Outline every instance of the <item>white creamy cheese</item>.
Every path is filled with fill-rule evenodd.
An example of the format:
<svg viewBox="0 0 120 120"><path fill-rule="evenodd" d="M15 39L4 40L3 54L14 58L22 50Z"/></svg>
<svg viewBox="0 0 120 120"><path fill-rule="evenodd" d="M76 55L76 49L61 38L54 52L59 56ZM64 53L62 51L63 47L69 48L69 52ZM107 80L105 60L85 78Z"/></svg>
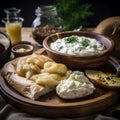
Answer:
<svg viewBox="0 0 120 120"><path fill-rule="evenodd" d="M93 94L93 93L95 89L94 85L92 84L84 74L83 72L78 71L74 71L70 76L69 78L61 81L60 84L58 84L56 88L56 92L61 98L68 99L79 98L87 96L91 94Z"/></svg>
<svg viewBox="0 0 120 120"><path fill-rule="evenodd" d="M96 53L101 52L105 49L105 46L99 41L95 39L83 36L77 36L71 35L73 36L62 38L63 39L58 39L54 42L50 44L50 48L61 53L69 54L74 55L79 55L88 54L92 54Z"/></svg>
<svg viewBox="0 0 120 120"><path fill-rule="evenodd" d="M14 51L21 52L26 52L30 50L28 49L23 48L19 48Z"/></svg>

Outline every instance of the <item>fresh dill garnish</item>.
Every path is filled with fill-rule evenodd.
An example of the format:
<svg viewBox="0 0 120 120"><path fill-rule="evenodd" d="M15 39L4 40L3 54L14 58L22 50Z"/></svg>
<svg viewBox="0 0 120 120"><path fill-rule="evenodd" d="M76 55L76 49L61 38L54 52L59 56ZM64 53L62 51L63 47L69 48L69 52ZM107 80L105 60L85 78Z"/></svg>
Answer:
<svg viewBox="0 0 120 120"><path fill-rule="evenodd" d="M89 46L90 40L86 39L87 38L83 38L81 42L81 44L84 48L85 47Z"/></svg>
<svg viewBox="0 0 120 120"><path fill-rule="evenodd" d="M77 42L78 39L77 36L73 35L69 37L67 37L64 39L66 43L70 43Z"/></svg>

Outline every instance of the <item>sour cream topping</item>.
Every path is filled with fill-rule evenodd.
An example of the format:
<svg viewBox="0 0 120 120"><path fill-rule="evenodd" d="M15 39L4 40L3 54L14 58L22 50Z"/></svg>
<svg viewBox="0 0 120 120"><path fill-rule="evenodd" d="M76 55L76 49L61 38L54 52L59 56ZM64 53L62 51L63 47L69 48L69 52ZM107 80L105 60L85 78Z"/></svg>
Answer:
<svg viewBox="0 0 120 120"><path fill-rule="evenodd" d="M29 51L29 49L23 48L19 48L14 51L21 52L25 52Z"/></svg>
<svg viewBox="0 0 120 120"><path fill-rule="evenodd" d="M93 93L95 89L94 85L92 84L84 74L83 72L78 71L74 71L70 76L68 79L62 80L61 80L60 84L58 84L56 88L56 92L61 98L68 99L79 98L87 96L91 94L93 94Z"/></svg>
<svg viewBox="0 0 120 120"><path fill-rule="evenodd" d="M72 35L72 36L61 38L63 39L58 39L54 42L50 44L50 48L61 53L69 54L74 55L79 55L88 54L92 54L96 53L101 52L105 49L105 46L99 41L95 39L88 37L82 36L78 36Z"/></svg>

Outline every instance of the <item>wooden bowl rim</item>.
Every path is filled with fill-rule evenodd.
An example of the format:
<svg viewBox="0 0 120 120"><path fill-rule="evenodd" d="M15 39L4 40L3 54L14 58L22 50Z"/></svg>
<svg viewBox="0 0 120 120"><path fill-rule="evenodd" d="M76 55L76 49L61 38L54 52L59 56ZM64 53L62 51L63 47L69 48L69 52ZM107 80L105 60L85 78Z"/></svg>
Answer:
<svg viewBox="0 0 120 120"><path fill-rule="evenodd" d="M110 53L113 49L115 44L113 40L105 35L98 33L91 32L85 31L64 31L66 32L61 32L52 34L44 39L43 42L43 46L46 50L47 51L52 53L55 54L68 57L81 58L86 58L99 57ZM56 36L61 36L63 33L63 35L68 34L73 34L71 33L76 34L83 34L84 35L85 34L99 36L105 38L107 41L108 39L108 42L110 46L110 47L105 50L104 51L99 53L100 54L97 53L93 54L89 55L91 54L87 55L89 54L85 55L76 55L78 56L74 55L73 55L61 53L51 49L48 44L48 41L51 37Z"/></svg>

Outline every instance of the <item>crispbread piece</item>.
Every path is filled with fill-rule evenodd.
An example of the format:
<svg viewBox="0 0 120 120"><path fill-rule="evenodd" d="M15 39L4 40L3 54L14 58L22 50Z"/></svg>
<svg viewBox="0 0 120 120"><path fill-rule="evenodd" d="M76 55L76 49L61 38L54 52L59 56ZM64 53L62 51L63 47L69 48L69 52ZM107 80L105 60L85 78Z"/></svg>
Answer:
<svg viewBox="0 0 120 120"><path fill-rule="evenodd" d="M109 89L114 90L120 90L120 77L118 77L114 74L110 73L105 73L101 71L93 70L86 70L85 73L86 75L90 80L92 82L96 85Z"/></svg>
<svg viewBox="0 0 120 120"><path fill-rule="evenodd" d="M101 71L91 70L86 70L85 72L87 76L91 79L99 80L101 78L107 77L106 74Z"/></svg>

